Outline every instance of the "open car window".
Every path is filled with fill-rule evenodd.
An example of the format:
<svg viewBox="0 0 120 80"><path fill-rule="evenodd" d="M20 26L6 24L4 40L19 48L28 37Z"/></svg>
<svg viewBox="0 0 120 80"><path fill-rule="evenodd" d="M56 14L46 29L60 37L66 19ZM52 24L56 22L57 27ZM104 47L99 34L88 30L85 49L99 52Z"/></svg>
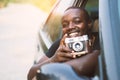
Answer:
<svg viewBox="0 0 120 80"><path fill-rule="evenodd" d="M61 17L63 14L65 10L66 9L71 6L80 6L84 7L85 5L85 7L89 13L91 17L93 20L93 21L98 18L98 0L93 1L95 0L73 0L75 1L71 0L61 0L50 14L50 15L47 20L44 26L43 27L43 32L44 30L47 34L48 37L49 35L49 40L53 42L60 37L62 33L61 30ZM89 1L87 3L84 1Z"/></svg>
<svg viewBox="0 0 120 80"><path fill-rule="evenodd" d="M40 40L40 41L42 45L44 51L45 53L50 46L51 46L54 41L61 37L62 34L61 29L62 28L61 23L61 18L64 12L68 7L73 6L85 7L87 11L88 11L90 16L91 16L92 21L93 19L93 24L97 18L98 20L98 0L60 0L54 7L50 14L49 15L44 25L40 31L40 36L39 34ZM97 20L95 25L98 27L98 22ZM94 26L94 24L91 25ZM97 29L96 31L98 31Z"/></svg>

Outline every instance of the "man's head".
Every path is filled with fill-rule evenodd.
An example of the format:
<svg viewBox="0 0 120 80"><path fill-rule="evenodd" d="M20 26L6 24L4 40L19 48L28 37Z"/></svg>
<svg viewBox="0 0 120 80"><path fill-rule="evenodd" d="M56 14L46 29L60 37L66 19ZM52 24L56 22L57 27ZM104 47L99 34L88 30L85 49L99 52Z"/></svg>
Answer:
<svg viewBox="0 0 120 80"><path fill-rule="evenodd" d="M70 36L79 35L79 36L84 35L89 33L90 28L89 24L90 26L91 23L88 13L84 8L74 7L68 7L70 8L66 9L66 11L65 11L63 16L62 19L63 33L64 34L68 33Z"/></svg>

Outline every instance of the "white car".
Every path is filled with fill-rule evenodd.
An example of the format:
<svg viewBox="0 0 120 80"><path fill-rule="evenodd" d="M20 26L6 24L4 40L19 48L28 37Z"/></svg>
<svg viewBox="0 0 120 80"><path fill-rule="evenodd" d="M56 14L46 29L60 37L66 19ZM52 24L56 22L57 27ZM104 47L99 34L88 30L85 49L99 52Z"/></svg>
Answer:
<svg viewBox="0 0 120 80"><path fill-rule="evenodd" d="M61 25L60 20L62 13L63 15L64 10L70 6L77 6L86 8L87 12L88 11L93 22L93 31L95 32L99 32L100 38L101 54L99 57L99 75L97 75L92 79L97 80L120 80L120 59L120 5L120 1L118 0L58 0L57 2L51 11L49 15L44 24L45 25L41 25L38 35L38 41L39 39L38 48L38 55L37 53L34 61L35 63L39 60L41 55L46 53L46 52L55 40L59 38L60 37L62 33L61 32Z"/></svg>

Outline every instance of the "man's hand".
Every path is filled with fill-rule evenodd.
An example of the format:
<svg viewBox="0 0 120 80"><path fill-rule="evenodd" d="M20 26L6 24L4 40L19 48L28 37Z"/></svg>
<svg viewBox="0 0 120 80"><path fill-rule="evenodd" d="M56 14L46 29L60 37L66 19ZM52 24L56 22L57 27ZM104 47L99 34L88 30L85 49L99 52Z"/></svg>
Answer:
<svg viewBox="0 0 120 80"><path fill-rule="evenodd" d="M57 50L54 55L51 59L51 62L65 62L70 60L74 58L72 52L72 50L65 46L64 41L67 36L67 34L65 34L61 40L59 48Z"/></svg>
<svg viewBox="0 0 120 80"><path fill-rule="evenodd" d="M51 62L65 62L70 60L73 59L73 55L70 53L72 53L72 49L71 51L68 47L63 46L65 45L60 45L53 57L51 58Z"/></svg>

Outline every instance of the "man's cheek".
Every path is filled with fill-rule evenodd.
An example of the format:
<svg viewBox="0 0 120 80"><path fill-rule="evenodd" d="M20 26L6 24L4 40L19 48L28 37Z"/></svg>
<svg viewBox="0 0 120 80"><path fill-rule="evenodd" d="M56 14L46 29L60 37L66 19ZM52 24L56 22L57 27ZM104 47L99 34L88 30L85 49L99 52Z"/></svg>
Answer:
<svg viewBox="0 0 120 80"><path fill-rule="evenodd" d="M62 29L62 35L66 34L65 33L65 29Z"/></svg>
<svg viewBox="0 0 120 80"><path fill-rule="evenodd" d="M68 28L64 28L62 30L64 36L67 32Z"/></svg>

